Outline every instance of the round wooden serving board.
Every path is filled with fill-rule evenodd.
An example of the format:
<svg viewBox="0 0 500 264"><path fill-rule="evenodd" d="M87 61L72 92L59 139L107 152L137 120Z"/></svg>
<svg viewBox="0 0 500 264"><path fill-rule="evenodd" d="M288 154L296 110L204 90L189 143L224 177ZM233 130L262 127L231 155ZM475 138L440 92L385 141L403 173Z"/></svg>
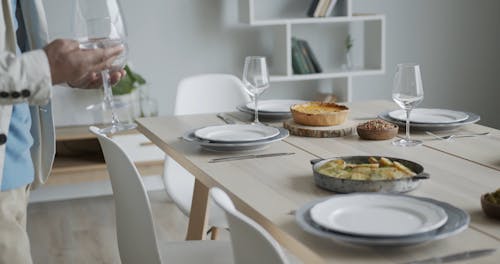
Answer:
<svg viewBox="0 0 500 264"><path fill-rule="evenodd" d="M340 137L349 135L353 134L356 130L357 122L351 120L347 120L343 123L339 125L333 126L310 126L302 125L295 123L293 119L290 119L283 122L284 128L288 129L291 135L301 136L306 137L316 137L320 138L333 137Z"/></svg>

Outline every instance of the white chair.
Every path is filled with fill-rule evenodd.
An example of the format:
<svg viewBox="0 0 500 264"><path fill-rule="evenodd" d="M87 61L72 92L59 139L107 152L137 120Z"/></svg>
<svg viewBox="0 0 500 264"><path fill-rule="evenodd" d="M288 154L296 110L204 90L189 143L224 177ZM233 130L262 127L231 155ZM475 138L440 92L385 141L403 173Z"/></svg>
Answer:
<svg viewBox="0 0 500 264"><path fill-rule="evenodd" d="M222 74L206 74L185 78L178 84L174 111L174 115L181 115L205 113L235 111L236 106L250 101L250 96L246 93L242 82L236 77L232 75ZM166 191L173 201L187 217L190 213L194 184L194 177L186 170L171 158L167 155L165 161L163 177ZM227 223L223 214L218 208L212 206L208 218L208 225L211 227L227 228ZM212 233L212 240L216 237L215 229Z"/></svg>
<svg viewBox="0 0 500 264"><path fill-rule="evenodd" d="M267 264L282 264L289 263L289 260L278 243L264 228L248 217L237 210L229 197L225 192L218 188L212 188L210 191L210 196L218 206L224 210L229 224L234 258L236 263L241 264L266 263Z"/></svg>
<svg viewBox="0 0 500 264"><path fill-rule="evenodd" d="M150 202L140 176L134 164L124 151L113 140L98 132L98 128L90 126L90 131L96 135L102 148L110 177L115 205L117 238L120 256L122 264L135 264L139 263L158 264L163 262L170 263L233 263L232 251L230 243L225 241L189 241L171 242L158 246L151 210Z"/></svg>

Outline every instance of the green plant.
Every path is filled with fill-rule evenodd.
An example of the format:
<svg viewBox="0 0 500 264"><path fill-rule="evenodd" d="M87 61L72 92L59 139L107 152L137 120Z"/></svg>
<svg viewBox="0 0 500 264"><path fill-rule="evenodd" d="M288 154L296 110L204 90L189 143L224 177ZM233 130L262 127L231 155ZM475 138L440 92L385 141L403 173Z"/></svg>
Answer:
<svg viewBox="0 0 500 264"><path fill-rule="evenodd" d="M112 91L113 95L122 95L131 93L134 90L140 85L142 85L146 83L145 79L140 75L139 74L132 71L128 65L126 65L124 69L126 72L126 74L117 84L112 87Z"/></svg>
<svg viewBox="0 0 500 264"><path fill-rule="evenodd" d="M346 39L345 40L345 44L346 52L349 52L350 50L353 46L353 40L350 35L347 35Z"/></svg>

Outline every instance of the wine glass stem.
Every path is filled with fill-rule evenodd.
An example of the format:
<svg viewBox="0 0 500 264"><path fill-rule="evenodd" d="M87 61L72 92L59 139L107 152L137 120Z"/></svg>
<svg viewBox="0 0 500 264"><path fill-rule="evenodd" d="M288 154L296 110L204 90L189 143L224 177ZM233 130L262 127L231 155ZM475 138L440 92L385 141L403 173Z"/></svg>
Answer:
<svg viewBox="0 0 500 264"><path fill-rule="evenodd" d="M258 114L258 96L256 93L254 96L254 123L257 124L259 123Z"/></svg>
<svg viewBox="0 0 500 264"><path fill-rule="evenodd" d="M113 99L112 88L109 76L109 71L110 70L106 69L101 72L104 90L104 100L108 107L111 111L111 123L113 127L116 127L119 123L120 122L114 110Z"/></svg>
<svg viewBox="0 0 500 264"><path fill-rule="evenodd" d="M405 128L406 136L406 141L410 141L410 115L411 109L406 109L406 130Z"/></svg>

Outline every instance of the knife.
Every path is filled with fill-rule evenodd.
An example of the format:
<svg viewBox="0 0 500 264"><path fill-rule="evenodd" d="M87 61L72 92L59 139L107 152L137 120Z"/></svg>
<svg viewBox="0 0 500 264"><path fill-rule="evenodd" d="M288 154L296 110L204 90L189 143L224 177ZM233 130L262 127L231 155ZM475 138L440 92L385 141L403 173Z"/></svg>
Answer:
<svg viewBox="0 0 500 264"><path fill-rule="evenodd" d="M239 160L248 159L261 158L279 156L292 155L296 153L290 152L284 152L282 153L273 153L263 154L253 155L233 156L229 157L219 158L212 159L207 162L212 163L227 161Z"/></svg>
<svg viewBox="0 0 500 264"><path fill-rule="evenodd" d="M490 249L484 249L468 251L452 254L440 257L436 257L420 260L403 263L406 264L427 264L448 263L456 261L471 259L479 257L488 255L496 251L495 247Z"/></svg>

